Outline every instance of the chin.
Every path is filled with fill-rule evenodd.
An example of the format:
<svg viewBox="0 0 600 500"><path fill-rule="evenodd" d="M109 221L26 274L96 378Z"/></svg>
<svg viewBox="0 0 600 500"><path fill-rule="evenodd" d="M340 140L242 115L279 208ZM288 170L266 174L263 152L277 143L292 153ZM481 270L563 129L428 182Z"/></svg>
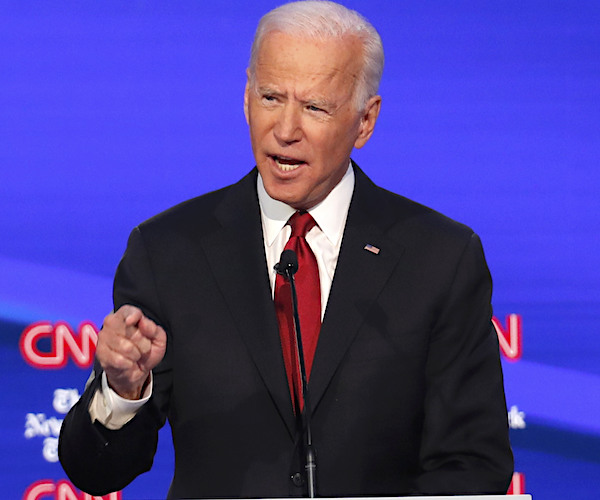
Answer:
<svg viewBox="0 0 600 500"><path fill-rule="evenodd" d="M292 196L284 195L280 193L275 193L275 195L270 195L272 198L276 200L286 204L294 208L299 209L303 209L299 206L303 204L296 198Z"/></svg>
<svg viewBox="0 0 600 500"><path fill-rule="evenodd" d="M286 186L276 180L270 179L266 179L263 175L263 183L266 191L269 196L274 199L283 203L293 206L297 203L300 199L297 194L286 189Z"/></svg>

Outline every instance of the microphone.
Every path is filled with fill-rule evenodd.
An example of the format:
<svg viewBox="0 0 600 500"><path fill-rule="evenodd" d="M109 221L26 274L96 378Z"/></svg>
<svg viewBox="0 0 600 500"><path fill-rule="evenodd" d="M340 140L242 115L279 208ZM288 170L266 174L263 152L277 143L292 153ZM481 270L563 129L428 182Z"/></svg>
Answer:
<svg viewBox="0 0 600 500"><path fill-rule="evenodd" d="M274 267L278 274L280 274L289 279L293 275L297 272L298 268L298 261L296 253L293 250L289 249L283 251L280 257L280 262L275 265Z"/></svg>
<svg viewBox="0 0 600 500"><path fill-rule="evenodd" d="M292 304L296 337L297 357L298 357L302 384L302 394L304 402L304 410L302 414L306 431L306 462L305 467L307 474L307 478L309 498L316 498L316 461L315 452L312 443L311 420L311 410L304 356L297 301L297 297L294 276L298 270L298 261L296 253L291 248L283 251L280 257L280 262L274 266L277 273L283 275L290 283Z"/></svg>

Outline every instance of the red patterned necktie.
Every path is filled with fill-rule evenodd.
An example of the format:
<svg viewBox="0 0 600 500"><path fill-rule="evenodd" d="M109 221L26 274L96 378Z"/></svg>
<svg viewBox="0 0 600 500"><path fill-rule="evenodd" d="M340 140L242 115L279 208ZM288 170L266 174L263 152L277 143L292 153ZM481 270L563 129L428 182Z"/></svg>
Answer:
<svg viewBox="0 0 600 500"><path fill-rule="evenodd" d="M308 212L297 212L287 221L292 230L290 238L285 246L284 250L292 249L296 254L298 259L298 270L294 276L295 280L305 365L307 374L307 381L309 379L321 325L321 301L319 275L316 259L305 238L306 234L317 224ZM277 274L274 299L278 320L284 361L292 400L303 409L301 378L297 352L290 283L285 277Z"/></svg>

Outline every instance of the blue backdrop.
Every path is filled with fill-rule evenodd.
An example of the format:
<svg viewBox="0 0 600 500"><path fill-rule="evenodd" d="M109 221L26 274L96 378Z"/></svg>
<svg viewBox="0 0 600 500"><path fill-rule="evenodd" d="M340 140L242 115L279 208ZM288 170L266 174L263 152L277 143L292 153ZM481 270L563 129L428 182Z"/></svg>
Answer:
<svg viewBox="0 0 600 500"><path fill-rule="evenodd" d="M254 165L241 103L249 48L257 20L278 1L69 1L53 2L0 0L0 311L1 440L6 451L0 455L0 493L7 498L35 497L60 498L65 476L55 458L55 437L66 407L76 394L55 389L82 389L89 372L84 351L78 367L59 321L63 321L76 331L83 320L99 325L111 306L111 281L130 229L140 221L180 201L236 181ZM600 5L599 1L418 1L348 0L343 3L364 13L381 32L387 56L382 86L383 106L373 139L353 157L377 183L426 204L473 227L481 235L494 281L494 313L507 332L507 314L520 315L523 357L504 364L517 471L524 473L526 490L541 499L590 498L600 490L600 273L598 263L600 252ZM173 465L167 428L163 434L154 469L123 491L123 498L157 498L166 494ZM43 359L56 366L43 370L33 365ZM27 328L46 321L50 327ZM67 345L64 357L58 348Z"/></svg>

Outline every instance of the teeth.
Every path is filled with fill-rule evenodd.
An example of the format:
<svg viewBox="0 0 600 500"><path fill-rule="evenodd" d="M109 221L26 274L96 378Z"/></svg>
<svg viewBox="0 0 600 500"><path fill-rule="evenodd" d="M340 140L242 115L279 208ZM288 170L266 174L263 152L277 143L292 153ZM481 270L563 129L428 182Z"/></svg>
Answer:
<svg viewBox="0 0 600 500"><path fill-rule="evenodd" d="M283 163L281 158L275 157L274 160L278 167L285 172L293 171L294 170L298 168L303 162L298 161L297 163ZM293 160L283 160L288 162L291 161L295 161Z"/></svg>
<svg viewBox="0 0 600 500"><path fill-rule="evenodd" d="M301 165L298 164L293 165L291 164L285 164L281 163L278 161L276 161L277 166L282 170L287 172L292 171L296 169Z"/></svg>

